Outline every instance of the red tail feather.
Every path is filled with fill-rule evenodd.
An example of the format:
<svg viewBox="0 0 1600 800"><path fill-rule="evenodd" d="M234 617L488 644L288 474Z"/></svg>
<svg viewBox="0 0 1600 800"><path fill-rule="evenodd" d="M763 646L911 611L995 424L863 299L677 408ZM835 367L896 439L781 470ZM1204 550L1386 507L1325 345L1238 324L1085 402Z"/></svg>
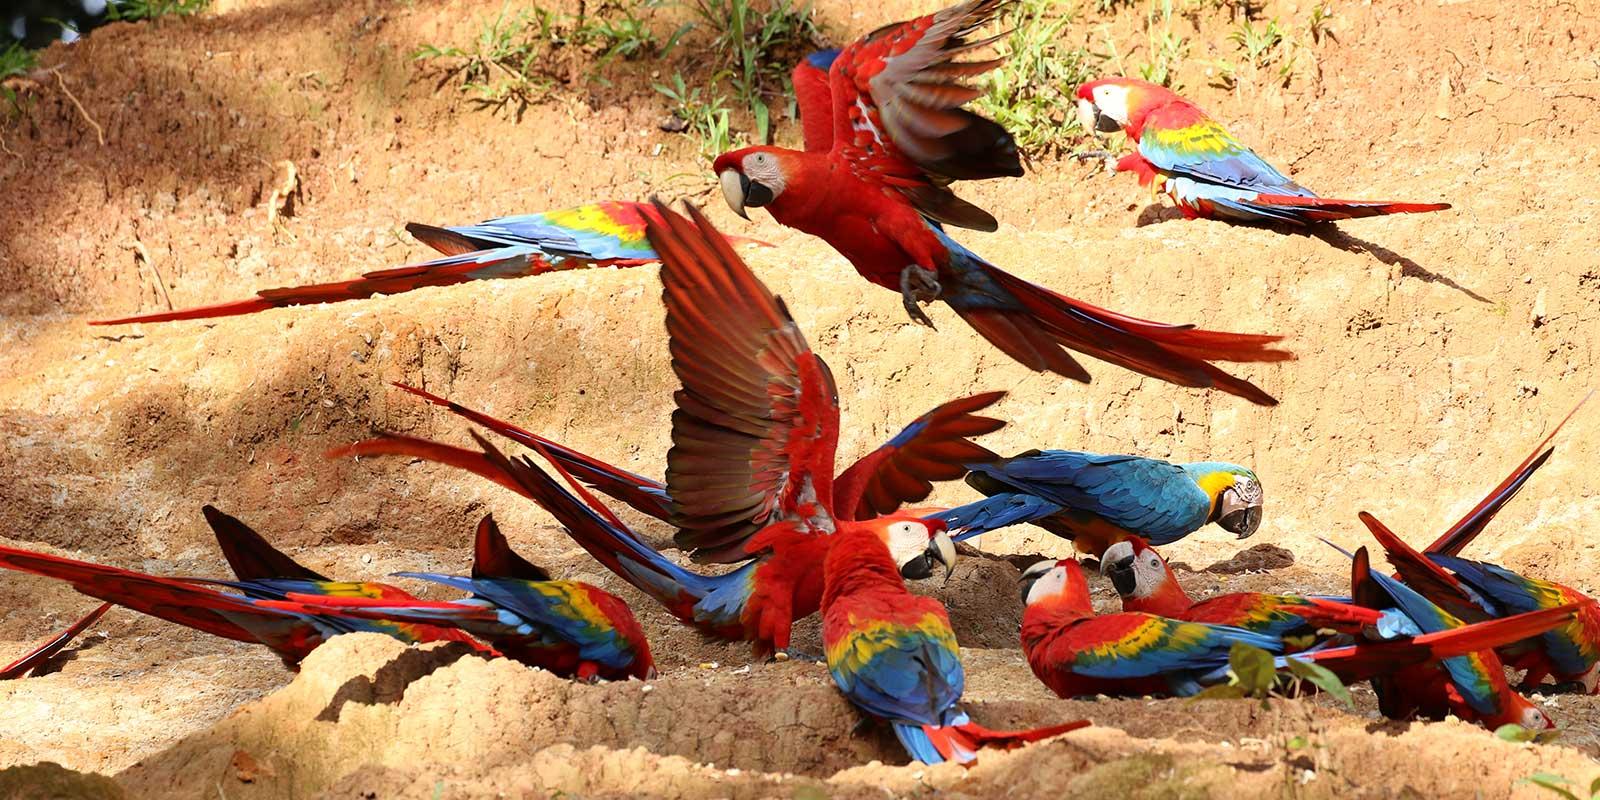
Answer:
<svg viewBox="0 0 1600 800"><path fill-rule="evenodd" d="M1387 215L1401 213L1423 213L1451 209L1450 203L1412 203L1406 202L1350 200L1314 197L1260 194L1250 202L1257 205L1290 208L1297 210L1306 221L1331 221Z"/></svg>
<svg viewBox="0 0 1600 800"><path fill-rule="evenodd" d="M1002 749L1011 749L1089 726L1089 720L1079 720L1057 725L1018 731L994 731L972 722L951 726L923 726L923 730L939 753L947 760L969 765L975 763L977 750L987 747Z"/></svg>
<svg viewBox="0 0 1600 800"><path fill-rule="evenodd" d="M1407 544L1369 512L1359 512L1358 517L1368 528L1384 551L1387 558L1402 581L1432 602L1458 618L1471 623L1487 619L1490 615L1477 605L1455 577Z"/></svg>
<svg viewBox="0 0 1600 800"><path fill-rule="evenodd" d="M63 631L42 642L31 651L5 667L0 667L0 680L18 679L36 670L47 663L83 631L100 619L114 604L105 602Z"/></svg>

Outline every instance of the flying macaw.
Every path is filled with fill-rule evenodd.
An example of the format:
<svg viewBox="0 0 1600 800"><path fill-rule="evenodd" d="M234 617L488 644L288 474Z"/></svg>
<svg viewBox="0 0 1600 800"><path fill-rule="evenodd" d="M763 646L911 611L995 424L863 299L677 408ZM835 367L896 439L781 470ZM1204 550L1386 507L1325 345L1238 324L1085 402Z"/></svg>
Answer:
<svg viewBox="0 0 1600 800"><path fill-rule="evenodd" d="M161 577L9 547L0 547L0 567L66 581L81 593L168 621L235 641L264 644L276 652L291 669L326 639L342 633L365 631L384 633L407 642L451 640L474 644L470 637L457 631L431 626L402 625L349 618L318 618L254 606L250 599L281 599L290 591L359 597L379 597L410 600L415 598L399 589L379 583L330 582L273 549L240 522L206 506L206 514L231 564L240 570L239 581ZM211 589L202 584L220 584L241 590L246 597Z"/></svg>
<svg viewBox="0 0 1600 800"><path fill-rule="evenodd" d="M460 227L441 227L411 222L405 228L412 236L445 256L434 260L366 273L356 280L261 290L255 297L233 302L91 322L95 325L147 323L241 315L274 308L362 299L378 295L393 295L425 287L447 286L477 280L513 278L586 267L631 267L654 262L657 258L644 238L644 216L650 208L645 203L609 201L549 212L511 216ZM745 243L765 244L742 238Z"/></svg>
<svg viewBox="0 0 1600 800"><path fill-rule="evenodd" d="M989 497L939 514L962 539L1020 522L1031 522L1059 536L1073 540L1078 550L1098 556L1110 545L1135 536L1157 545L1171 544L1212 522L1242 539L1256 533L1262 517L1263 490L1252 470L1233 464L1214 462L1179 464L1144 457L1059 450L1031 450L1013 457L968 465L967 483Z"/></svg>
<svg viewBox="0 0 1600 800"><path fill-rule="evenodd" d="M1521 687L1528 692L1550 676L1559 684L1593 694L1600 690L1600 604L1579 590L1555 582L1527 577L1496 565L1459 558L1460 553L1554 452L1548 444L1587 399L1587 395L1487 497L1420 554L1374 516L1363 511L1360 517L1382 547L1401 580L1456 617L1471 622L1576 603L1580 609L1576 619L1568 625L1501 649L1498 653L1509 667L1525 671Z"/></svg>
<svg viewBox="0 0 1600 800"><path fill-rule="evenodd" d="M1188 696L1226 678L1230 650L1235 643L1244 643L1278 655L1281 668L1289 658L1311 661L1331 670L1348 683L1390 673L1405 666L1449 659L1530 635L1567 621L1575 611L1568 607L1408 638L1305 651L1284 656L1288 643L1279 637L1235 627L1183 621L1135 611L1096 616L1091 603L1087 583L1076 559L1039 562L1024 572L1022 590L1026 604L1021 633L1023 650L1037 678L1063 698L1101 694L1131 696L1166 694Z"/></svg>
<svg viewBox="0 0 1600 800"><path fill-rule="evenodd" d="M1389 626L1382 611L1322 598L1255 592L1226 593L1197 602L1183 588L1167 562L1141 538L1130 538L1109 546L1100 557L1101 570L1119 594L1124 611L1153 614L1178 620L1236 627L1286 639L1304 639L1306 646L1322 638L1323 630L1355 635L1368 630L1401 630L1400 625Z"/></svg>
<svg viewBox="0 0 1600 800"><path fill-rule="evenodd" d="M967 465L996 457L993 453L967 439L999 430L1005 422L976 414L1003 398L1006 392L996 390L948 402L918 417L888 441L834 477L833 506L836 517L863 521L926 498L932 492L932 482L960 479L967 471ZM525 446L540 449L577 479L649 516L668 522L673 509L666 484L609 464L514 425L420 389L396 383L399 388ZM742 561L747 557L741 546L696 550L692 554L697 561L723 562ZM685 550L695 546L685 542Z"/></svg>
<svg viewBox="0 0 1600 800"><path fill-rule="evenodd" d="M1570 625L1578 614L1577 606L1569 605L1533 612L1539 614L1560 610L1565 614L1554 624L1537 627L1489 646L1482 646L1435 663L1408 666L1371 681L1382 712L1391 719L1440 718L1447 714L1478 723L1491 730L1513 723L1534 731L1554 728L1554 724L1542 710L1511 688L1506 679L1504 664L1493 649L1531 638L1559 626ZM1365 547L1352 554L1334 546L1353 560L1352 595L1354 602L1372 608L1398 607L1428 634L1473 628L1395 579L1372 570ZM1476 624L1480 626L1533 617L1525 614Z"/></svg>
<svg viewBox="0 0 1600 800"><path fill-rule="evenodd" d="M724 153L713 164L728 205L743 217L754 207L766 207L778 223L824 239L872 283L898 291L913 320L932 326L917 301L943 300L986 340L1026 367L1088 383L1090 375L1067 351L1073 350L1167 382L1194 388L1215 388L1267 406L1277 402L1263 390L1214 366L1211 361L1259 362L1291 359L1291 353L1270 347L1280 336L1216 332L1137 319L1075 300L1012 275L981 259L944 233L944 224L993 232L998 222L987 212L957 197L948 187L952 181L1022 175L1014 140L1002 127L961 107L981 93L962 80L992 70L1001 60L961 62L954 59L995 40L965 40L991 19L1004 0L971 0L924 17L880 28L836 54L820 53L803 60L794 73L805 141L804 152L760 145Z"/></svg>
<svg viewBox="0 0 1600 800"><path fill-rule="evenodd" d="M853 704L873 718L889 721L899 740L914 760L930 764L953 760L967 765L976 760L976 751L984 746L1014 747L1087 726L1087 720L1023 731L991 731L971 721L959 705L965 680L958 645L945 608L936 600L907 591L889 547L894 527L907 523L882 519L855 525L830 537L838 540L826 556L823 637L827 665L838 687ZM939 523L914 523L925 529L924 538L934 536Z"/></svg>
<svg viewBox="0 0 1600 800"><path fill-rule="evenodd" d="M1085 130L1103 133L1124 132L1137 149L1115 162L1114 171L1134 172L1141 184L1166 193L1187 218L1207 217L1237 222L1282 222L1296 225L1400 213L1432 212L1451 208L1450 204L1326 199L1289 179L1232 136L1198 106L1166 88L1137 78L1113 77L1087 82L1076 89L1078 115Z"/></svg>
<svg viewBox="0 0 1600 800"><path fill-rule="evenodd" d="M267 606L311 613L331 609L334 614L401 623L454 627L487 642L503 655L556 674L585 681L654 677L655 670L647 639L624 600L585 582L552 580L547 572L513 552L491 516L485 515L476 531L473 569L470 577L404 571L396 575L443 584L471 593L470 599L443 602L354 599L290 593L285 603L265 602Z"/></svg>
<svg viewBox="0 0 1600 800"><path fill-rule="evenodd" d="M0 668L0 680L15 680L34 673L48 663L80 634L95 623L113 606L108 602L100 605L66 629L40 642L26 654L9 664Z"/></svg>
<svg viewBox="0 0 1600 800"><path fill-rule="evenodd" d="M373 440L335 451L335 455L406 454L465 468L539 502L598 561L663 604L675 617L714 637L753 641L758 658L787 650L792 623L819 610L823 587L822 562L837 532L849 529L864 510L885 511L897 497L926 495L926 480L955 462L930 468L923 457L971 451L965 446L914 448L908 445L936 426L926 426L881 458L868 457L862 491L841 491L856 479L835 481L833 469L839 426L837 395L828 367L810 348L783 304L765 288L697 209L689 207L692 222L660 205L648 224L649 240L663 259L662 275L672 365L680 380L664 491L679 547L715 561L746 561L736 570L712 577L685 570L659 554L575 482L576 498L525 459L510 461L479 437L482 453L401 436ZM895 558L927 568L927 551L949 568L955 551L942 530L930 544L925 525L904 514L906 525L896 526ZM568 463L597 464L570 452L550 460L566 475ZM646 486L642 478L624 475L619 483ZM548 454L542 440L531 436L523 441Z"/></svg>

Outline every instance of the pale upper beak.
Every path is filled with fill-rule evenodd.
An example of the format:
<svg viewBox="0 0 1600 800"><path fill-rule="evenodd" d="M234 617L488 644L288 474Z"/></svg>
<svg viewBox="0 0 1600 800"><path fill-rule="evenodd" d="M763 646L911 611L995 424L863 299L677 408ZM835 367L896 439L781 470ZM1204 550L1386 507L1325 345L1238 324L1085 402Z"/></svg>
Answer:
<svg viewBox="0 0 1600 800"><path fill-rule="evenodd" d="M734 213L747 220L749 219L745 209L745 197L748 180L745 176L735 170L729 169L720 173L719 180L725 200Z"/></svg>
<svg viewBox="0 0 1600 800"><path fill-rule="evenodd" d="M923 553L901 567L902 578L913 579L923 579L931 577L933 573L932 563L937 562L944 567L944 579L947 583L953 573L956 554L954 543L947 531L939 530L932 537L927 548Z"/></svg>

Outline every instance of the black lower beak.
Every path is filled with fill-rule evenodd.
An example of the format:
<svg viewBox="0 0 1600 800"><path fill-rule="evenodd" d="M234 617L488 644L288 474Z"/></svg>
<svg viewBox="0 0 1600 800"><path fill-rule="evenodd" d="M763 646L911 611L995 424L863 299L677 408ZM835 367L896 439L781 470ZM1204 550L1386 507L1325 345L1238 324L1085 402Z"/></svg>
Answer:
<svg viewBox="0 0 1600 800"><path fill-rule="evenodd" d="M911 580L921 580L933 576L933 564L937 559L927 553L923 553L902 565L900 572L903 578Z"/></svg>
<svg viewBox="0 0 1600 800"><path fill-rule="evenodd" d="M1115 133L1122 130L1122 126L1113 119L1103 113L1097 113L1095 121L1095 130L1102 133Z"/></svg>
<svg viewBox="0 0 1600 800"><path fill-rule="evenodd" d="M1218 522L1219 526L1228 531L1236 534L1239 539L1247 538L1255 533L1259 527L1262 517L1262 510L1259 506L1237 510L1221 518Z"/></svg>
<svg viewBox="0 0 1600 800"><path fill-rule="evenodd" d="M1133 596L1137 588L1137 577L1134 571L1135 558L1131 555L1106 565L1103 570L1104 574L1109 578L1119 595L1125 597Z"/></svg>
<svg viewBox="0 0 1600 800"><path fill-rule="evenodd" d="M771 203L775 197L771 189L763 184L752 181L746 176L741 175L741 186L746 207L763 207Z"/></svg>

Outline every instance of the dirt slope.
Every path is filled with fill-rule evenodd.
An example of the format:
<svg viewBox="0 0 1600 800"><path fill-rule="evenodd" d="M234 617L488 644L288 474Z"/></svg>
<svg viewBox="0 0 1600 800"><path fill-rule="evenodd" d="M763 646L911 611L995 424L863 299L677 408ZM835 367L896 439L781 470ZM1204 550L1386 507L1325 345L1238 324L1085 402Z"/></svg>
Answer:
<svg viewBox="0 0 1600 800"><path fill-rule="evenodd" d="M587 54L558 54L552 98L517 117L475 110L439 67L411 60L418 45L469 42L500 3L249 0L187 22L112 26L44 56L107 136L105 146L47 74L25 119L0 127L9 154L0 161L0 540L164 573L215 574L222 568L197 507L209 502L251 523L319 571L356 578L406 569L462 569L472 523L492 510L516 545L560 573L619 588L526 502L460 474L403 461L328 462L320 452L379 429L465 441L465 427L385 387L398 379L462 400L647 475L662 472L670 387L654 269L558 275L203 323L90 329L87 319L242 297L257 288L344 277L424 255L400 230L405 221L459 222L653 192L704 202L722 227L781 245L747 254L836 370L846 417L842 455L861 454L933 404L964 393L1006 387L1009 427L986 440L999 451L1050 446L1253 463L1269 491L1267 521L1255 540L1288 548L1296 567L1234 579L1185 574L1199 588L1338 589L1344 565L1313 536L1362 543L1354 511L1369 508L1413 541L1425 541L1476 502L1592 385L1600 330L1600 273L1591 250L1600 131L1597 17L1563 3L1513 9L1482 2L1336 5L1335 29L1287 89L1251 75L1232 93L1207 86L1204 63L1232 52L1225 13L1206 14L1191 32L1185 86L1260 152L1324 194L1453 201L1451 213L1348 223L1327 239L1171 219L1132 183L1065 163L1039 163L1028 178L963 189L1007 223L998 234L962 237L995 263L1099 305L1158 319L1292 335L1298 362L1239 369L1284 401L1275 410L1176 389L1094 362L1089 387L1030 373L1006 361L944 311L936 333L907 324L893 294L867 285L820 242L726 214L692 142L656 129L668 108L648 85L680 63L621 63L586 82ZM294 685L272 656L115 611L60 673L0 687L0 766L47 760L115 776L136 797L181 778L197 793L228 773L236 748L277 772L225 790L228 796L471 796L533 787L594 795L754 796L918 791L924 785L980 795L1003 785L1050 794L1137 778L1152 795L1221 791L1445 795L1466 784L1503 797L1537 768L1586 779L1596 771L1573 749L1504 745L1456 725L1367 730L1369 718L1313 709L1322 743L1310 782L1244 711L1173 703L1068 704L1053 700L1027 673L1014 646L1018 607L1008 562L970 558L943 591L968 654L972 695L1002 721L1088 716L1108 728L992 760L970 773L846 766L902 757L878 734L850 735L853 719L813 665L743 667L746 650L702 643L643 602L635 602L668 672L653 712L628 687L569 687L509 665L447 664L358 640L311 664ZM1575 419L1552 460L1472 553L1593 590L1600 559L1585 524L1600 508L1593 412ZM41 579L0 574L0 662L93 604ZM824 2L818 16L840 39L940 4ZM1118 41L1128 59L1140 58L1142 10L1075 22L1068 43ZM1573 746L1596 753L1595 703L1567 697L1552 702ZM1170 549L1199 570L1244 546L1212 528ZM1018 531L986 537L990 552L1066 554L1048 535ZM320 718L341 685L387 669L388 683ZM268 219L282 175L291 162L299 184L285 215ZM1310 9L1275 1L1266 15L1301 20ZM785 708L813 715L798 729L772 723ZM549 717L506 711L487 697L533 705ZM971 496L951 485L933 499L954 504ZM1374 758L1405 773L1374 777Z"/></svg>

